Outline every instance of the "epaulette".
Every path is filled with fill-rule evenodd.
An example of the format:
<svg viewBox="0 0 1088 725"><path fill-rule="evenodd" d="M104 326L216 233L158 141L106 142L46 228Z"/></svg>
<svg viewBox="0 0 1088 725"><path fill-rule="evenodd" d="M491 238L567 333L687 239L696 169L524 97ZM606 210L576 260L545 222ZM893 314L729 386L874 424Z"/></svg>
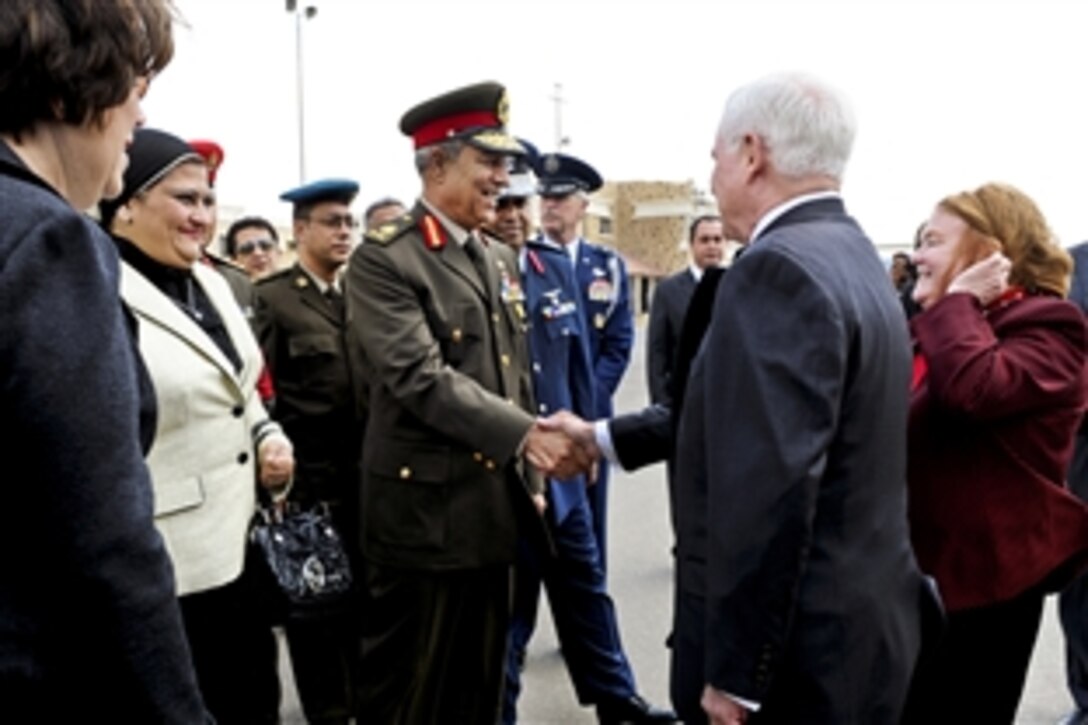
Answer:
<svg viewBox="0 0 1088 725"><path fill-rule="evenodd" d="M481 227L479 231L481 238L489 245L493 245L506 244L498 235L487 229Z"/></svg>
<svg viewBox="0 0 1088 725"><path fill-rule="evenodd" d="M530 266L537 274L542 275L545 273L545 261L550 256L556 258L565 259L567 256L567 252L551 244L544 243L538 239L531 239L526 241L526 257ZM556 263L553 258L552 264Z"/></svg>
<svg viewBox="0 0 1088 725"><path fill-rule="evenodd" d="M271 272L263 276L254 282L255 286L259 286L283 279L291 274L293 270L293 266L291 266Z"/></svg>
<svg viewBox="0 0 1088 725"><path fill-rule="evenodd" d="M214 253L205 250L204 255L209 262L214 266L229 267L241 272L246 273L246 271L244 267L238 263Z"/></svg>
<svg viewBox="0 0 1088 725"><path fill-rule="evenodd" d="M415 225L411 214L406 213L373 229L366 231L365 240L381 244L388 244L401 236Z"/></svg>

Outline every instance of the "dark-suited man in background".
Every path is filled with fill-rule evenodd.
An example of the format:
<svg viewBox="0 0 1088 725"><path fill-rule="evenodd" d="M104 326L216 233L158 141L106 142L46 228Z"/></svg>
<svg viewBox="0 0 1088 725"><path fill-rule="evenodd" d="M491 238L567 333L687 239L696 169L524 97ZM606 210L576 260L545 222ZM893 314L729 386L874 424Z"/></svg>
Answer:
<svg viewBox="0 0 1088 725"><path fill-rule="evenodd" d="M725 240L720 217L707 215L698 217L690 224L689 232L690 266L658 283L652 299L647 337L647 376L651 403L667 405L671 402L670 381L674 369L677 347L685 314L695 288L707 268L720 266L723 261Z"/></svg>
<svg viewBox="0 0 1088 725"><path fill-rule="evenodd" d="M293 204L293 231L299 260L292 267L273 273L256 283L257 303L254 326L277 393L273 414L295 446L297 465L289 501L305 509L326 506L340 535L353 547L358 540L357 469L362 426L358 420L345 341L344 304L339 275L353 248L353 231L358 224L349 209L359 185L351 180L326 179L286 191L280 198ZM356 648L353 613L345 609L287 613L285 631L301 703L309 723L347 723L351 715L351 674Z"/></svg>
<svg viewBox="0 0 1088 725"><path fill-rule="evenodd" d="M678 433L678 587L686 596L678 610L673 654L686 678L682 716L696 721L698 696L712 723L896 723L900 716L921 642L920 603L928 591L914 559L907 532L905 430L911 363L906 322L872 242L845 210L838 190L856 131L851 111L836 91L805 75L769 76L739 89L727 101L715 142L712 184L728 237L750 241L719 289L703 349L693 365Z"/></svg>
<svg viewBox="0 0 1088 725"><path fill-rule="evenodd" d="M1088 575L1082 575L1063 591L1059 599L1059 612L1066 643L1066 667L1067 685L1076 708L1062 721L1064 725L1088 725ZM1070 464L1067 479L1070 490L1083 500L1088 500L1088 423L1083 423L1075 438L1073 459ZM1088 314L1088 242L1076 245L1068 250L1073 258L1074 266L1068 299Z"/></svg>
<svg viewBox="0 0 1088 725"><path fill-rule="evenodd" d="M477 227L494 220L497 195L509 182L508 163L524 149L504 130L509 107L504 87L495 83L482 83L453 91L416 106L401 117L401 131L412 138L423 186L421 199L407 216L372 230L350 260L346 283L353 355L358 354L358 372L369 391L369 413L362 466L362 545L367 564L362 639L359 721L370 723L493 723L498 717L510 604L511 570L520 526L543 528L521 470L522 458L559 477L571 476L578 462L566 458L576 451L565 436L542 430L529 412L524 368L517 351L524 345L522 321L513 303L502 300L496 255L477 237Z"/></svg>

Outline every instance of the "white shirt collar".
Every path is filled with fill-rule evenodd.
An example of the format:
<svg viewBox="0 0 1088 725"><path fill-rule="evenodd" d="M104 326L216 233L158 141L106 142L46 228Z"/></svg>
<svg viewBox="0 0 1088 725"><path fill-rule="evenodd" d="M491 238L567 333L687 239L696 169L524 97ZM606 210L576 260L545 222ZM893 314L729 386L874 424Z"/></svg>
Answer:
<svg viewBox="0 0 1088 725"><path fill-rule="evenodd" d="M298 263L299 267L303 272L317 288L322 295L326 294L330 286L340 293L339 280L339 275L334 276L334 282L330 284L313 272L299 258Z"/></svg>
<svg viewBox="0 0 1088 725"><path fill-rule="evenodd" d="M546 244L565 251L568 255L573 265L577 264L581 238L577 237L569 243L565 245L551 238L545 234L541 234L541 240Z"/></svg>
<svg viewBox="0 0 1088 725"><path fill-rule="evenodd" d="M689 270L696 283L700 282L703 275L704 271L703 269L694 264L689 264Z"/></svg>
<svg viewBox="0 0 1088 725"><path fill-rule="evenodd" d="M823 191L804 194L788 199L767 211L758 221L754 228L749 240L749 244L754 243L767 227L790 210L808 202L825 199L841 199L841 194L837 191Z"/></svg>

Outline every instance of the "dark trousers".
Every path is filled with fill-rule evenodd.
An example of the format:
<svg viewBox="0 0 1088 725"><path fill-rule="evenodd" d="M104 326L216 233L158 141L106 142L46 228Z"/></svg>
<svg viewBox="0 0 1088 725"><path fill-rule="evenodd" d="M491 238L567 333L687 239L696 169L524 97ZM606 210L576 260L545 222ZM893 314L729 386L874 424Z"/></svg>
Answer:
<svg viewBox="0 0 1088 725"><path fill-rule="evenodd" d="M704 673L705 639L705 601L703 597L682 590L676 585L674 595L674 622L670 640L671 651L670 670L670 700L680 720L689 725L706 723L707 719L701 704L701 697L706 678Z"/></svg>
<svg viewBox="0 0 1088 725"><path fill-rule="evenodd" d="M516 721L516 701L520 691L520 665L534 629L542 581L547 591L555 626L565 661L579 700L583 704L594 704L609 700L625 699L636 693L634 677L621 643L614 605L606 590L604 573L589 507L583 504L573 508L561 524L551 529L557 555L543 558L538 551L526 544L521 545L515 581L514 609L510 633L510 653L507 659L503 722L511 723Z"/></svg>
<svg viewBox="0 0 1088 725"><path fill-rule="evenodd" d="M1061 594L1059 600L1060 619L1065 638L1067 685L1077 708L1088 710L1088 574L1083 574L1069 585ZM1088 501L1088 434L1081 432L1076 437L1074 455L1068 474L1070 490L1083 500Z"/></svg>
<svg viewBox="0 0 1088 725"><path fill-rule="evenodd" d="M358 616L352 608L360 606L353 596L348 603L299 615L288 610L284 626L295 681L302 709L309 725L347 725L352 714L356 663L358 647ZM357 587L362 580L362 563L355 550L357 535L353 508L335 500L301 502L300 507L322 505L327 507L352 563L352 571Z"/></svg>
<svg viewBox="0 0 1088 725"><path fill-rule="evenodd" d="M219 725L253 725L277 723L280 699L276 642L270 623L259 605L254 584L246 572L232 583L214 589L189 594L178 598L199 684L207 706Z"/></svg>
<svg viewBox="0 0 1088 725"><path fill-rule="evenodd" d="M944 637L931 655L919 663L904 719L904 723L978 723L982 725L1006 725L1014 722L1042 614L1044 592L1037 587L1011 600L988 606L948 613Z"/></svg>
<svg viewBox="0 0 1088 725"><path fill-rule="evenodd" d="M598 462L596 483L588 487L586 491L592 518L592 530L597 543L601 568L603 572L607 573L607 499L610 470L609 462L603 458Z"/></svg>
<svg viewBox="0 0 1088 725"><path fill-rule="evenodd" d="M325 612L320 615L303 618L288 618L285 624L285 633L298 694L307 722L311 725L346 725L350 720L353 694L352 675L358 646L355 630L358 621L355 613L345 610Z"/></svg>
<svg viewBox="0 0 1088 725"><path fill-rule="evenodd" d="M510 566L498 565L479 569L439 572L401 570L367 562L365 604L361 627L361 666L358 686L357 720L368 725L491 724L498 719L509 623L511 581Z"/></svg>

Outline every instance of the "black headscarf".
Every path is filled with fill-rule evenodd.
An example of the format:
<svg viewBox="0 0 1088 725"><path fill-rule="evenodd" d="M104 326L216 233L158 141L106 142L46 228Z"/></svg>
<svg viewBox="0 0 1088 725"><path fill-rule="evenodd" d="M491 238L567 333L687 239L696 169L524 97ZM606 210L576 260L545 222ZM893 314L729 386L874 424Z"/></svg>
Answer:
<svg viewBox="0 0 1088 725"><path fill-rule="evenodd" d="M123 189L115 199L101 201L99 207L101 227L108 230L118 209L137 194L153 186L167 174L179 165L189 161L203 162L202 156L185 141L162 130L142 128L135 132L133 142L128 150L129 163L123 175Z"/></svg>

